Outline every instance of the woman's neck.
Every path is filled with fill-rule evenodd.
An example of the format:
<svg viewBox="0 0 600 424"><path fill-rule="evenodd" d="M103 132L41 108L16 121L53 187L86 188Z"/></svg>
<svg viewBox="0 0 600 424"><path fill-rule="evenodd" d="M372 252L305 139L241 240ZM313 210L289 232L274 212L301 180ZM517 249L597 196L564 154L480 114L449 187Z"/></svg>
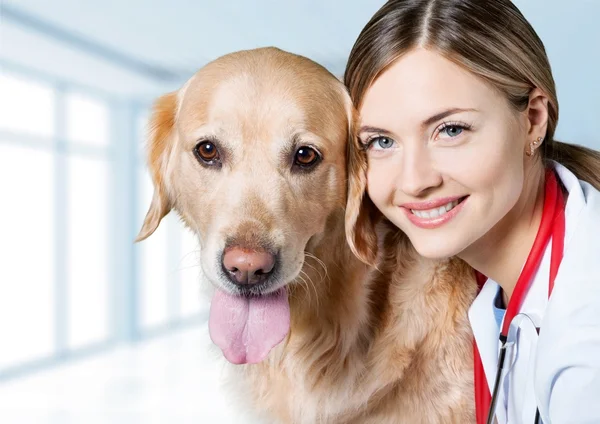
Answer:
<svg viewBox="0 0 600 424"><path fill-rule="evenodd" d="M507 305L512 294L524 264L531 250L541 222L544 200L544 167L540 164L531 169L520 197L513 209L484 236L459 255L464 260L475 269L499 284L502 288L505 305Z"/></svg>

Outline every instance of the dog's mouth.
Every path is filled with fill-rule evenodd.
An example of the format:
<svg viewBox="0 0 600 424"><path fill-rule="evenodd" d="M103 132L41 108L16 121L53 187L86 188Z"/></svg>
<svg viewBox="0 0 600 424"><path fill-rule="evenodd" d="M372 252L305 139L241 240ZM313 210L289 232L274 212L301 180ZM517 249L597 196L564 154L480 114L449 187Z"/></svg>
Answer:
<svg viewBox="0 0 600 424"><path fill-rule="evenodd" d="M278 257L274 262L263 260L268 255L263 255L268 249L259 250L241 249L241 253L231 248L225 251L238 256L232 261L224 255L221 279L215 283L216 290L211 303L209 321L209 330L211 339L221 350L226 360L233 364L255 364L264 361L272 350L284 340L290 331L290 307L287 286L295 281L304 266L304 260L300 263L290 259L286 262ZM247 272L242 279L237 271ZM296 263L296 267L289 269L291 263ZM304 249L303 257L307 256ZM263 262L269 265L265 268Z"/></svg>
<svg viewBox="0 0 600 424"><path fill-rule="evenodd" d="M290 324L290 310L287 291L285 286L272 293L259 295L235 295L220 289L216 291L211 304L209 322L209 330L211 339L222 351L226 359L233 364L250 364L262 362L274 347L283 341L289 332Z"/></svg>

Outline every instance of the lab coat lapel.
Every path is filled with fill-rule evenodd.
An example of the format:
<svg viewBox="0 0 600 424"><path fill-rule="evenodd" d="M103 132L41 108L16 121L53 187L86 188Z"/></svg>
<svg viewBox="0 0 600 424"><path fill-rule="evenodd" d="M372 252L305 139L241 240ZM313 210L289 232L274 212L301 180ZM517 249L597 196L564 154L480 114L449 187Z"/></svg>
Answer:
<svg viewBox="0 0 600 424"><path fill-rule="evenodd" d="M511 414L514 421L529 420L535 413L535 409L538 405L543 422L548 422L550 391L558 371L553 364L560 363L556 356L565 353L556 347L561 339L561 331L568 332L568 326L561 325L561 321L568 322L567 315L563 310L573 303L576 290L570 281L587 282L585 276L600 274L600 261L596 260L599 245L598 238L589 237L588 233L600 234L600 224L596 223L600 205L598 194L586 185L582 188L581 184L573 174L561 165L554 164L561 181L569 193L565 211L566 219L565 254L558 273L552 298L548 301L548 280L551 244L548 247L531 288L521 310L527 312L534 320L535 326L539 326L539 320L543 317L539 341L535 331L521 335L521 361L526 360L526 369L534 372L535 391L530 388L518 392L524 397L522 402L513 402ZM488 280L469 310L469 317L481 356L490 392L492 392L497 369L498 347L498 330L493 311L493 302L499 286L495 282ZM496 410L497 423L503 424L507 422L505 393L501 389ZM586 194L595 200L594 212L588 213L592 218L581 212L590 199L586 203ZM571 248L571 240L579 238L585 240L577 240L573 243L578 249ZM525 375L530 385L531 376L528 371ZM577 298L586 299L582 295Z"/></svg>
<svg viewBox="0 0 600 424"><path fill-rule="evenodd" d="M498 290L498 284L493 281L488 280L482 288L480 293L471 306L469 310L469 318L474 335L481 358L487 382L491 394L493 391L497 368L499 341L498 337L499 332L493 311L493 302ZM496 410L496 416L499 423L506 423L506 412L504 406L504 395L501 391Z"/></svg>
<svg viewBox="0 0 600 424"><path fill-rule="evenodd" d="M588 184L581 182L570 171L558 164L556 169L565 187L569 192L565 210L566 222L565 253L557 274L553 293L549 301L541 326L536 359L535 376L536 399L539 407L541 419L545 422L549 422L550 400L556 377L564 370L573 365L585 367L587 359L590 364L596 363L598 354L572 355L581 345L582 323L587 323L585 314L593 314L597 310L598 276L600 272L600 262L597 255L600 250L600 194ZM559 409L554 411L556 421L567 422L577 415L575 411ZM597 409L589 408L582 411L591 414L597 413ZM573 387L577 394L580 387Z"/></svg>

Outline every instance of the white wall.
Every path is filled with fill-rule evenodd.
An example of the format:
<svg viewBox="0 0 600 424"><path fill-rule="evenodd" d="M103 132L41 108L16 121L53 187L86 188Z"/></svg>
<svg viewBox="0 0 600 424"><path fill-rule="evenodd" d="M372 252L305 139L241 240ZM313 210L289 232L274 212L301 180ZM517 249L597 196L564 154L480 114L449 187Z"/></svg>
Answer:
<svg viewBox="0 0 600 424"><path fill-rule="evenodd" d="M600 27L597 20L600 15L600 0L513 0L532 24L546 46L556 82L559 102L559 123L556 136L557 139L600 149Z"/></svg>

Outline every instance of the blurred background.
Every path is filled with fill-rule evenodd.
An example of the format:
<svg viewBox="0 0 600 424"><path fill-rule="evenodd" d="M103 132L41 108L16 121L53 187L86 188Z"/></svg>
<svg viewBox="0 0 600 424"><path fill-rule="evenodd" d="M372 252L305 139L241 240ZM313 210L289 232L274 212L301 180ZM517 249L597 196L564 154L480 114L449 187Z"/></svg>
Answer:
<svg viewBox="0 0 600 424"><path fill-rule="evenodd" d="M307 56L341 77L352 45L363 26L384 1L306 0L302 1L182 0L3 0L0 11L0 423L246 423L220 390L220 370L205 329L209 302L200 295L196 240L182 228L176 216L170 215L151 238L140 244L132 244L149 204L152 188L144 161L145 126L149 107L157 96L180 87L202 64L231 51L271 45ZM600 118L600 29L597 25L600 2L593 0L520 0L516 2L546 44L555 75L561 108L557 138L600 149L597 126Z"/></svg>

